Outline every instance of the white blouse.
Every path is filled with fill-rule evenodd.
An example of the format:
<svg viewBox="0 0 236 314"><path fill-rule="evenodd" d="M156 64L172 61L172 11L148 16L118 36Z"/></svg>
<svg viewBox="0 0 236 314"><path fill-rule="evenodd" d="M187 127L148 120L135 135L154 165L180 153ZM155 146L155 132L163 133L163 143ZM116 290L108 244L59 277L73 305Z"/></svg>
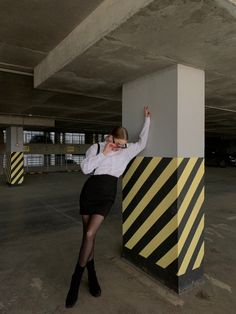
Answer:
<svg viewBox="0 0 236 314"><path fill-rule="evenodd" d="M94 174L99 175L106 174L118 177L122 175L127 166L131 159L132 159L142 151L146 146L148 137L150 122L150 117L145 117L145 121L141 132L139 136L139 141L134 143L128 143L127 148L116 150L118 151L111 151L106 155L102 154L106 143L104 142L99 143L100 145L100 152L97 156L97 148L98 148L97 144L93 144L86 152L86 157L81 164L81 168L84 174L89 174L95 170Z"/></svg>

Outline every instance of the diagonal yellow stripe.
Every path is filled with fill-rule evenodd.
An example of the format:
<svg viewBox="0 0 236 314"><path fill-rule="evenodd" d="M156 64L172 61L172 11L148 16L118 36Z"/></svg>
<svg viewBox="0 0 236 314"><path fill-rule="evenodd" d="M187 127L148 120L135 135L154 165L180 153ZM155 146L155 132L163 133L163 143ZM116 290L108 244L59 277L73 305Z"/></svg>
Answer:
<svg viewBox="0 0 236 314"><path fill-rule="evenodd" d="M156 262L156 264L163 268L165 268L169 266L179 255L189 234L191 229L204 201L204 186L198 198L190 216L183 230L179 239L178 243L167 252L161 259Z"/></svg>
<svg viewBox="0 0 236 314"><path fill-rule="evenodd" d="M193 270L199 268L202 262L204 255L204 242L203 242L198 254L195 262L193 268Z"/></svg>
<svg viewBox="0 0 236 314"><path fill-rule="evenodd" d="M186 271L190 261L193 253L196 247L200 237L203 231L204 227L204 214L199 225L189 246L189 247L185 256L179 270L177 274L177 276L183 275Z"/></svg>
<svg viewBox="0 0 236 314"><path fill-rule="evenodd" d="M128 244L124 245L130 249L132 249L136 244L153 225L173 203L178 197L192 170L197 160L198 159L194 157L189 160L179 179L177 183L161 202L154 210L152 213L140 227L127 243ZM178 165L180 164L183 159L184 158L178 158L177 161Z"/></svg>
<svg viewBox="0 0 236 314"><path fill-rule="evenodd" d="M125 234L130 227L141 213L158 192L161 188L167 181L170 177L176 170L179 164L182 162L183 158L173 158L166 168L164 170L162 173L153 184L149 190L143 197L141 200L134 209L130 215L126 220L123 225L123 234Z"/></svg>
<svg viewBox="0 0 236 314"><path fill-rule="evenodd" d="M23 176L24 170L25 169L22 169L15 178L11 180L11 184L15 184L20 177Z"/></svg>
<svg viewBox="0 0 236 314"><path fill-rule="evenodd" d="M23 161L23 155L24 154L20 153L22 155L18 156L19 157L15 159L14 162L11 162L11 170L13 170L17 163L22 159Z"/></svg>
<svg viewBox="0 0 236 314"><path fill-rule="evenodd" d="M165 226L143 249L139 254L144 257L146 258L170 236L177 228L181 222L186 211L200 182L204 174L204 166L203 162L202 162L198 170L182 203L177 213L176 214Z"/></svg>
<svg viewBox="0 0 236 314"><path fill-rule="evenodd" d="M122 205L123 213L132 200L137 194L140 189L146 181L147 179L160 162L162 158L158 157L153 157L152 159L141 175L136 182L126 197L123 202L123 207Z"/></svg>
<svg viewBox="0 0 236 314"><path fill-rule="evenodd" d="M19 169L24 167L24 164L22 159L18 166L13 170L15 171L12 171L11 176L12 179L15 175L19 170Z"/></svg>
<svg viewBox="0 0 236 314"><path fill-rule="evenodd" d="M21 176L23 177L19 180L18 184L21 184L23 182L24 178L24 176Z"/></svg>
<svg viewBox="0 0 236 314"><path fill-rule="evenodd" d="M10 160L11 160L11 164L19 156L19 154L21 154L22 152L15 152L15 153L11 153ZM14 154L14 155L13 154ZM13 155L13 156L12 155Z"/></svg>
<svg viewBox="0 0 236 314"><path fill-rule="evenodd" d="M124 189L126 185L138 167L142 161L144 157L136 157L133 163L130 167L129 169L123 178L122 183L122 189Z"/></svg>
<svg viewBox="0 0 236 314"><path fill-rule="evenodd" d="M171 220L149 243L139 254L140 255L146 258L158 247L160 246L162 242L164 242L169 235L177 228L178 224L177 214Z"/></svg>

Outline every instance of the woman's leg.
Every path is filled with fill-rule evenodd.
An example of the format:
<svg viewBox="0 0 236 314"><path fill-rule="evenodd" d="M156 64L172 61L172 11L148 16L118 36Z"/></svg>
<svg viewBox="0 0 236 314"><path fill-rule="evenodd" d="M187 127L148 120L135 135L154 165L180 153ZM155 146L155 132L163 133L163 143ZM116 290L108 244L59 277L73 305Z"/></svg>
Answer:
<svg viewBox="0 0 236 314"><path fill-rule="evenodd" d="M82 215L83 229L83 236L82 245L83 243L83 242L85 238L88 224L91 217L91 215ZM88 259L88 261L91 261L94 257L94 252L95 238L93 242L93 247L90 255Z"/></svg>
<svg viewBox="0 0 236 314"><path fill-rule="evenodd" d="M88 276L89 290L91 295L92 295L95 297L97 297L101 295L101 288L99 283L97 277L95 269L94 257L94 253L95 237L93 241L93 246L86 265L87 266ZM88 215L84 215L82 216L83 226L83 239L82 244L86 237L86 234L89 224L91 218L92 217Z"/></svg>
<svg viewBox="0 0 236 314"><path fill-rule="evenodd" d="M83 219L84 231L82 244L80 250L78 261L75 268L74 272L72 276L70 287L67 295L66 302L66 307L71 307L77 302L79 288L84 269L92 252L96 233L105 217L98 215L91 215L93 216L85 217ZM93 292L95 297L101 294L98 294L100 287L97 281L97 287L95 285L91 280L92 284L92 290L90 290L91 294ZM97 289L95 296L94 289L95 286ZM94 275L93 278L94 279Z"/></svg>
<svg viewBox="0 0 236 314"><path fill-rule="evenodd" d="M91 215L88 220L86 217L83 221L85 221L86 226L86 230L83 235L83 239L79 255L79 260L78 260L81 267L85 267L87 263L87 262L91 257L93 253L94 242L95 240L96 234L104 219L104 216L95 214L97 215ZM87 225L86 223L87 220Z"/></svg>

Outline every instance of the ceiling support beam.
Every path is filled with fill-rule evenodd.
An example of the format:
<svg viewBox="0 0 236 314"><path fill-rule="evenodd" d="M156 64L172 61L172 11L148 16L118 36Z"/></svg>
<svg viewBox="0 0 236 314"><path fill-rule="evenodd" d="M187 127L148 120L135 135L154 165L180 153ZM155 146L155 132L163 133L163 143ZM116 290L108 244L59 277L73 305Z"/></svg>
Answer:
<svg viewBox="0 0 236 314"><path fill-rule="evenodd" d="M28 126L43 127L47 127L45 128L51 127L55 127L55 120L53 119L36 117L32 117L12 115L0 115L0 125L13 126L13 125L18 126L23 126L30 127Z"/></svg>
<svg viewBox="0 0 236 314"><path fill-rule="evenodd" d="M61 42L54 48L40 64L35 67L34 72L34 87L38 87L49 78L87 50L88 49L100 40L125 22L139 11L154 1L155 0L104 0L101 4Z"/></svg>

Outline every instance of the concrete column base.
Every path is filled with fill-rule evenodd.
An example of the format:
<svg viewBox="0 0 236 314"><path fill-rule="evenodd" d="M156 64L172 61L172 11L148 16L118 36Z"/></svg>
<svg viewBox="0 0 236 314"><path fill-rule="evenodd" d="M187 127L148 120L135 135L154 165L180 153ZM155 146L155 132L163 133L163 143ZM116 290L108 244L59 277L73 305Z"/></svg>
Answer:
<svg viewBox="0 0 236 314"><path fill-rule="evenodd" d="M179 157L168 158L158 157L136 157L129 165L123 177L123 250L122 255L143 270L164 282L165 284L179 293L188 288L197 280L202 278L203 272L204 242L203 234L204 226L204 159L196 157L185 158Z"/></svg>

